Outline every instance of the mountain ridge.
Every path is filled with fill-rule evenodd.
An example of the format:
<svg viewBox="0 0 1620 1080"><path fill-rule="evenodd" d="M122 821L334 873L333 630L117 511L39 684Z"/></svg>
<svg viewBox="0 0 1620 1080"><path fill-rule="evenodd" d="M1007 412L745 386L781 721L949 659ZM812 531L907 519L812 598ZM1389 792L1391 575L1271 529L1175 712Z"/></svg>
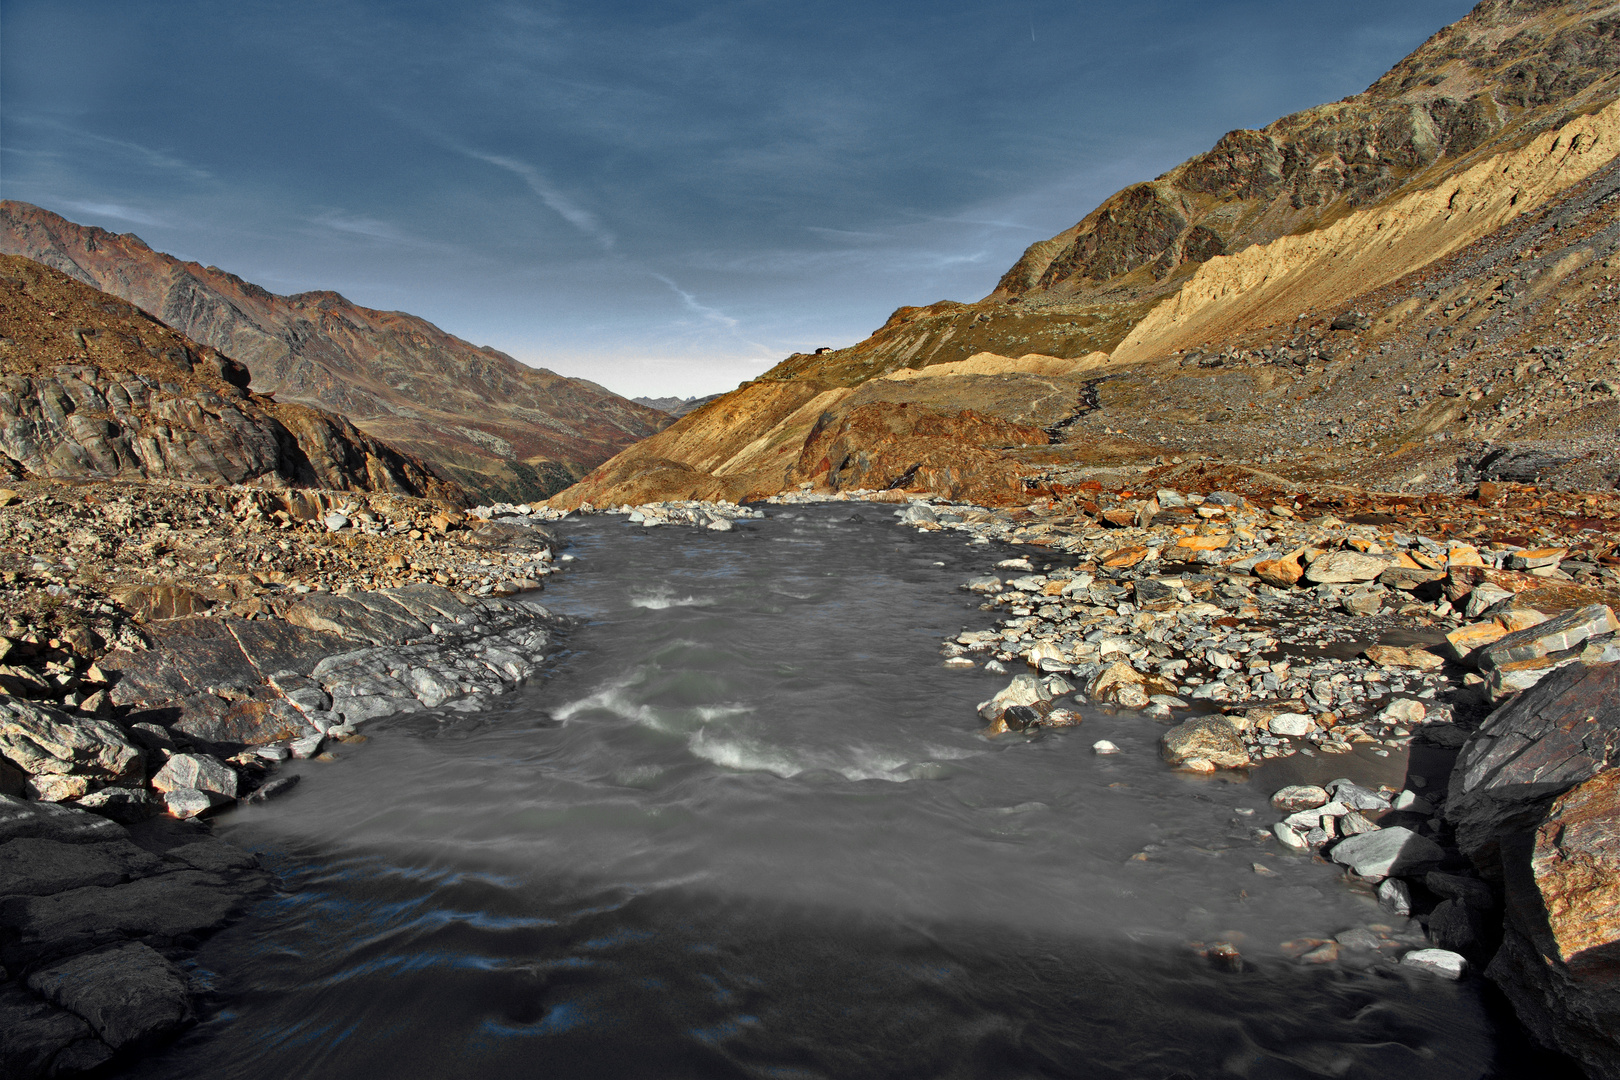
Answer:
<svg viewBox="0 0 1620 1080"><path fill-rule="evenodd" d="M808 400L840 416L886 400L948 416L972 412L961 428L963 459L984 450L1077 464L1090 452L1114 465L1124 451L1110 442L1114 427L1182 412L1172 395L1190 376L1167 374L1193 351L1221 356L1262 347L1267 361L1327 328L1357 296L1403 281L1410 290L1426 289L1421 271L1551 205L1609 167L1620 141L1620 4L1606 0L1484 0L1460 20L1440 30L1359 95L1285 116L1262 130L1228 132L1212 148L1151 180L1125 187L1067 230L1029 248L986 298L900 308L867 339L849 348L790 356L753 381L602 465L554 504L618 504L627 493L650 494L640 466L655 461L672 494L763 495L801 484L833 488L857 473L881 487L935 475L948 491L996 502L1021 498L1002 468L981 470L990 487L979 491L962 476L900 467L881 478L828 461L822 470L797 464L823 417L806 414ZM1434 378L1430 334L1428 298L1412 298L1376 332L1392 378L1374 386L1376 402L1417 371ZM1271 415L1306 424L1313 402L1283 392L1291 377L1232 391L1267 403ZM855 424L869 444L844 443L844 452L903 463L906 432ZM973 441L988 415L1047 434L1023 447L986 447ZM1112 409L1115 423L1086 449L1074 443L1098 409ZM753 450L707 466L703 432L711 442L746 442ZM1443 434L1423 424L1402 439L1383 431L1393 447ZM938 459L940 435L935 426L917 458ZM1130 453L1150 462L1162 448L1138 443ZM1413 415L1404 402L1389 400L1389 414ZM1334 287L1302 290L1290 284L1320 280ZM1427 465L1404 473L1436 480ZM1317 460L1311 475L1335 468ZM750 436L719 430L740 424Z"/></svg>
<svg viewBox="0 0 1620 1080"><path fill-rule="evenodd" d="M634 403L595 384L526 365L492 347L473 345L414 315L361 307L333 290L316 289L281 297L232 273L159 253L139 237L76 224L39 206L8 200L0 202L0 252L24 256L127 300L190 337L244 362L252 372L254 389L339 413L369 434L432 462L480 498L522 500L549 495L624 447L668 424L667 415Z"/></svg>

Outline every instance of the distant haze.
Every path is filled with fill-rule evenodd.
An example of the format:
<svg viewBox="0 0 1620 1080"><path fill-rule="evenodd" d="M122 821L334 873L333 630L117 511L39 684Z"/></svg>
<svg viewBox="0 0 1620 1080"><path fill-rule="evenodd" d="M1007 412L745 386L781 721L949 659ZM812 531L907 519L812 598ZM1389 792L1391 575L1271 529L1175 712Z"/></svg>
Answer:
<svg viewBox="0 0 1620 1080"><path fill-rule="evenodd" d="M1028 244L1068 227L1109 193L1208 148L1222 133L1360 91L1394 62L1472 5L1460 0L1165 0L1110 4L1078 2L568 3L287 0L273 4L8 0L0 12L0 193L115 232L135 232L157 249L229 270L278 293L333 288L363 306L411 311L466 339L631 396L700 395L728 389L792 352L857 342L899 305L982 297Z"/></svg>

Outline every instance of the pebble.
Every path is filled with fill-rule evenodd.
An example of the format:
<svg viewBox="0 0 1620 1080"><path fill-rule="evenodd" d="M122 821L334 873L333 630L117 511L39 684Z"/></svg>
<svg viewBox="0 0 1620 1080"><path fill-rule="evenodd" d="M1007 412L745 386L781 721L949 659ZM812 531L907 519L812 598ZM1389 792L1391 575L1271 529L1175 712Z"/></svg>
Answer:
<svg viewBox="0 0 1620 1080"><path fill-rule="evenodd" d="M1091 748L1094 754L1101 755L1111 755L1121 753L1120 747L1108 740L1104 739L1093 743Z"/></svg>

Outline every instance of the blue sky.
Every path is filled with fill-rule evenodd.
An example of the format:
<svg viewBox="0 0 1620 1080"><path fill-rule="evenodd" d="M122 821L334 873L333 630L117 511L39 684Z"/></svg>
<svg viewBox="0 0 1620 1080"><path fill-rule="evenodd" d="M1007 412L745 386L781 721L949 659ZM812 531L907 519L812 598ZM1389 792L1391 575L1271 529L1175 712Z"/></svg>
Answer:
<svg viewBox="0 0 1620 1080"><path fill-rule="evenodd" d="M1470 8L1460 0L1139 0L1135 2L731 2L689 3L295 0L236 2L5 0L0 6L0 192L234 272L279 293L334 288L361 305L414 312L465 338L626 394L693 395L728 389L794 351L857 342L901 305L983 297L1026 245L1067 228L1110 193L1206 149L1224 132L1358 92L1429 35Z"/></svg>

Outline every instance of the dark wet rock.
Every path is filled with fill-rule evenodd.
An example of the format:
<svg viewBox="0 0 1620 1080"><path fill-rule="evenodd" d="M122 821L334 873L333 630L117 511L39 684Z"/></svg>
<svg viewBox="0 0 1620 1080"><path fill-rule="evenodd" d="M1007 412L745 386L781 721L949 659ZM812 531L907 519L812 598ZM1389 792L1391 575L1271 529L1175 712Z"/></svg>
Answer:
<svg viewBox="0 0 1620 1080"><path fill-rule="evenodd" d="M162 869L161 860L126 839L94 843L75 843L41 837L22 837L0 844L0 896L44 896L76 888L117 885Z"/></svg>
<svg viewBox="0 0 1620 1080"><path fill-rule="evenodd" d="M1492 713L1461 749L1451 776L1445 816L1455 828L1458 845L1487 878L1501 878L1501 844L1507 839L1532 833L1558 794L1620 762L1620 662L1591 667L1575 664L1558 670Z"/></svg>
<svg viewBox="0 0 1620 1080"><path fill-rule="evenodd" d="M195 1018L189 984L180 969L147 945L131 942L76 956L32 972L25 984L40 997L84 1019L98 1038L112 1050L149 1045L191 1023Z"/></svg>
<svg viewBox="0 0 1620 1080"><path fill-rule="evenodd" d="M1479 945L1483 934L1483 920L1477 910L1459 900L1447 899L1438 904L1429 915L1427 929L1429 940L1437 947L1459 952L1470 952Z"/></svg>
<svg viewBox="0 0 1620 1080"><path fill-rule="evenodd" d="M1361 878L1376 878L1403 875L1435 865L1444 859L1444 852L1435 842L1403 827L1396 826L1344 838L1328 852L1333 861L1350 868Z"/></svg>
<svg viewBox="0 0 1620 1080"><path fill-rule="evenodd" d="M0 1075L12 1080L32 1080L37 1077L68 1076L93 1069L109 1060L113 1053L79 1016L48 1003L14 983L0 983Z"/></svg>

